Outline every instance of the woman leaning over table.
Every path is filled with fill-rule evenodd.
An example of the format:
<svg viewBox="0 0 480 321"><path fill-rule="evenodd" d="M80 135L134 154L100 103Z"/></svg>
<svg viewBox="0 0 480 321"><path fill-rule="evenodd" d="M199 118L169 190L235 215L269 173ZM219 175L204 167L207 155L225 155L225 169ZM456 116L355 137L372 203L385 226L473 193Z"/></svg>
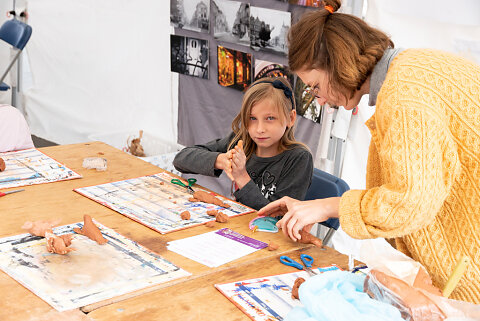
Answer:
<svg viewBox="0 0 480 321"><path fill-rule="evenodd" d="M352 237L360 239L381 237L394 238L397 248L425 266L437 287L442 288L462 255L468 255L472 260L459 284L450 297L480 304L480 66L450 53L426 49L394 49L393 43L385 33L370 26L355 16L335 12L340 6L340 1L325 0L325 8L306 14L289 32L289 66L312 90L320 104L338 105L350 110L357 106L362 95L369 94L369 105L376 105L376 112L366 123L372 135L367 166L367 190L349 190L341 197L304 201L286 197L271 203L260 210L259 215L285 215L278 223L285 234L296 240L300 237L299 230L330 218L338 217L343 230Z"/></svg>

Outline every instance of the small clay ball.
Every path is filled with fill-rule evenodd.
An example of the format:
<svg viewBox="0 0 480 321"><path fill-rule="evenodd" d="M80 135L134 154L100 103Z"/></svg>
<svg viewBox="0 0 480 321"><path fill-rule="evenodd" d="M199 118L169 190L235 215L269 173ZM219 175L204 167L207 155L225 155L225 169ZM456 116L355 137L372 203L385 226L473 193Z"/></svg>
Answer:
<svg viewBox="0 0 480 321"><path fill-rule="evenodd" d="M189 211L185 211L181 213L180 216L182 219L183 220L189 220L191 217L191 215Z"/></svg>
<svg viewBox="0 0 480 321"><path fill-rule="evenodd" d="M219 213L216 216L216 222L222 223L226 223L228 221L229 217L225 214L221 212L217 212Z"/></svg>
<svg viewBox="0 0 480 321"><path fill-rule="evenodd" d="M270 242L268 245L267 249L270 251L274 251L278 249L279 247L279 245L273 242Z"/></svg>
<svg viewBox="0 0 480 321"><path fill-rule="evenodd" d="M297 299L299 299L299 293L298 293L300 285L305 282L305 279L301 277L300 277L296 279L292 288L292 298Z"/></svg>
<svg viewBox="0 0 480 321"><path fill-rule="evenodd" d="M0 172L4 171L6 167L6 165L3 159L1 157L0 160Z"/></svg>

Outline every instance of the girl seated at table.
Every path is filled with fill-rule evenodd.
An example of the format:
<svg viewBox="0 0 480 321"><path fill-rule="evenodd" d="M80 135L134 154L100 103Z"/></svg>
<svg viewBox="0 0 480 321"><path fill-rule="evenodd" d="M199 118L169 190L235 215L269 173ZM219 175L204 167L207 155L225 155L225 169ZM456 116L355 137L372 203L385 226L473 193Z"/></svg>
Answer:
<svg viewBox="0 0 480 321"><path fill-rule="evenodd" d="M287 80L283 78L265 78L255 81L244 94L241 111L232 122L233 132L225 138L217 139L207 143L185 148L176 155L173 163L176 169L184 173L200 174L219 177L223 170L234 183L233 194L238 202L258 210L270 202L285 196L303 199L311 182L313 167L313 161L311 153L305 145L295 140L294 134L296 115L295 102L291 88Z"/></svg>

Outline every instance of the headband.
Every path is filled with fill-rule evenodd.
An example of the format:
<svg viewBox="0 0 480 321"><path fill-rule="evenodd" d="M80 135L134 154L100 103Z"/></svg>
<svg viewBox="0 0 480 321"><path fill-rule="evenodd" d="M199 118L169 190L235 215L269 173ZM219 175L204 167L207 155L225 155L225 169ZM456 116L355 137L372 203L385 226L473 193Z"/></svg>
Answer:
<svg viewBox="0 0 480 321"><path fill-rule="evenodd" d="M277 79L272 82L266 80L257 82L250 87L251 88L258 84L263 83L267 83L271 84L274 88L283 90L284 95L289 99L290 99L292 106L292 110L294 109L293 94L291 89L281 81Z"/></svg>

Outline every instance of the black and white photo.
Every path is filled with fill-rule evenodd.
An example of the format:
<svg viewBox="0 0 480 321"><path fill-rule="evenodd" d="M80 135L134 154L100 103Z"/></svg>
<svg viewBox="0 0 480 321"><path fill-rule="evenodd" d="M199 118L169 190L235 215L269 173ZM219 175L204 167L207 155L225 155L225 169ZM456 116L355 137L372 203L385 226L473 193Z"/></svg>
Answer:
<svg viewBox="0 0 480 321"><path fill-rule="evenodd" d="M291 13L282 11L256 7L250 7L250 45L252 49L257 50L273 51L274 52L286 54L288 49L287 44L288 31L289 31L291 24Z"/></svg>
<svg viewBox="0 0 480 321"><path fill-rule="evenodd" d="M197 77L207 79L209 78L208 70L209 64L209 45L207 40L204 40L195 38L171 35L171 71L183 74Z"/></svg>
<svg viewBox="0 0 480 321"><path fill-rule="evenodd" d="M250 32L249 28L250 14L250 6L248 3L244 3L237 1L217 0L213 0L212 5L214 37L220 40L249 46L250 42Z"/></svg>
<svg viewBox="0 0 480 321"><path fill-rule="evenodd" d="M177 28L203 32L209 32L210 2L209 0L170 0L170 20L172 25Z"/></svg>

